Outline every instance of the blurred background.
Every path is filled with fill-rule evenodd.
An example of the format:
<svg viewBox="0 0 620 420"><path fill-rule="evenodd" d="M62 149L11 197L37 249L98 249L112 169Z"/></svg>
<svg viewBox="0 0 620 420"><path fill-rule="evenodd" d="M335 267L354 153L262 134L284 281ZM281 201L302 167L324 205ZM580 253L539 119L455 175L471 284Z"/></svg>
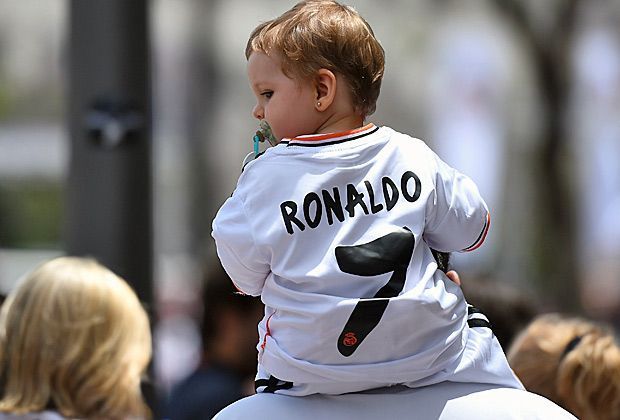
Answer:
<svg viewBox="0 0 620 420"><path fill-rule="evenodd" d="M620 1L614 0L385 0L351 0L346 3L356 8L370 23L386 51L386 73L376 113L368 120L423 139L447 162L475 179L491 210L493 225L485 246L471 254L454 256L452 262L465 282L483 280L516 287L540 301L545 309L569 311L620 325ZM86 118L74 115L90 74L71 68L71 58L83 58L81 40L80 0L0 0L0 292L6 294L22 275L39 262L56 255L82 250L84 225L81 202L90 177L108 178L103 165L94 170L88 153L105 153L111 164L125 169L139 165L147 172L145 186L111 198L94 188L87 201L116 218L136 202L153 215L138 214L153 230L144 234L146 255L121 238L103 246L123 250L127 261L144 261L148 266L139 286L153 316L155 335L155 382L164 393L199 364L201 336L196 322L202 311L200 295L214 252L210 224L218 208L233 190L257 124L250 115L254 99L246 81L244 49L249 33L260 22L275 17L295 3L281 0L155 0L132 3L145 6L147 20L136 26L119 5L115 13L90 16L104 28L94 35L104 39L122 34L133 43L132 30L146 30L145 57L125 65L146 70L144 115L132 119L131 108L118 110L141 127L142 161L113 161L123 135L111 129L98 137L90 130L110 108L93 106ZM91 136L104 151L82 150L79 145ZM105 210L108 200L129 200L124 205ZM115 31L117 18L124 16L124 32ZM122 265L118 270L132 283L133 277ZM107 54L93 45L92 56Z"/></svg>

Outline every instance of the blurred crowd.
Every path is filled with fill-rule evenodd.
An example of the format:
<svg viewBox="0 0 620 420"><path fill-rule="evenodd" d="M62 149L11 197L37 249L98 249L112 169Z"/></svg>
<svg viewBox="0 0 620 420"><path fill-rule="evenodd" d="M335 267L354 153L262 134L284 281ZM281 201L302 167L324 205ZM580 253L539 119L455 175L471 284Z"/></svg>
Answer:
<svg viewBox="0 0 620 420"><path fill-rule="evenodd" d="M192 373L174 386L171 392L159 399L146 392L145 384L150 381L147 366L151 358L151 339L148 316L130 286L122 279L93 259L60 257L45 262L24 274L3 304L0 314L0 419L122 418L162 418L184 420L211 418L227 406L253 393L258 334L255 326L262 315L262 303L256 298L239 295L221 267L214 263L203 294L204 310L201 318L202 348L200 364ZM581 419L617 419L620 415L620 349L616 335L611 325L579 316L556 313L546 313L518 289L512 289L493 283L478 283L464 278L463 285L467 300L486 313L513 369L527 390L550 400Z"/></svg>

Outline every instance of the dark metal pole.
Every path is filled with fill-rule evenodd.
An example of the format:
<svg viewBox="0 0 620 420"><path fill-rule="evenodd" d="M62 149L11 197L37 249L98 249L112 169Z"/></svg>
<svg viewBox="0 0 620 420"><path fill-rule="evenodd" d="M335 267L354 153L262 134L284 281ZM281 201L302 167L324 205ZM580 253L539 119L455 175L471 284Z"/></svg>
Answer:
<svg viewBox="0 0 620 420"><path fill-rule="evenodd" d="M96 258L131 283L143 302L152 306L152 224L150 86L148 0L72 0L70 4L69 63L69 123L71 143L71 154L68 185L66 239L67 253L74 255L88 255Z"/></svg>
<svg viewBox="0 0 620 420"><path fill-rule="evenodd" d="M148 0L70 0L69 61L69 126L71 150L67 194L66 229L66 250L69 255L92 256L127 280L133 287L154 321L152 282L153 272L151 121L150 51L149 40ZM158 410L153 383L147 383L142 389L156 419Z"/></svg>

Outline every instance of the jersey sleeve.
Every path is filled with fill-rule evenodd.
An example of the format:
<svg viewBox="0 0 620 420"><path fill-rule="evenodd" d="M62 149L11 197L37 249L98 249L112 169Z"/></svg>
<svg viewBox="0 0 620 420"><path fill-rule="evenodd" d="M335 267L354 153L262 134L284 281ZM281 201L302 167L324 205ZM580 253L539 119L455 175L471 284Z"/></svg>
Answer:
<svg viewBox="0 0 620 420"><path fill-rule="evenodd" d="M256 296L260 295L266 278L270 271L269 262L260 253L255 243L250 223L244 209L242 200L233 194L224 204L217 213L212 225L212 235L216 244L217 253L223 267L239 291L247 295Z"/></svg>
<svg viewBox="0 0 620 420"><path fill-rule="evenodd" d="M443 162L435 153L431 152L431 159L435 161L435 191L427 203L424 239L431 248L444 252L465 251L472 251L481 246L485 239L490 225L490 215L486 204L480 195L477 187L471 179Z"/></svg>

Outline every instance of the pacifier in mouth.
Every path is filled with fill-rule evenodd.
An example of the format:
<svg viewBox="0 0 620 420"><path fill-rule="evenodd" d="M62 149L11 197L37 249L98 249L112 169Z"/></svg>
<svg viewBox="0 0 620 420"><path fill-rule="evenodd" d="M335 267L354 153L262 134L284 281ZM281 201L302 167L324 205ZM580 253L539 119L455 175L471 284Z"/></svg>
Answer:
<svg viewBox="0 0 620 420"><path fill-rule="evenodd" d="M266 141L272 146L275 146L278 142L272 132L271 128L266 120L261 120L259 126L259 130L257 130L253 138L254 142L255 152L258 153L258 143Z"/></svg>
<svg viewBox="0 0 620 420"><path fill-rule="evenodd" d="M253 137L254 146L254 150L255 158L259 153L259 143L266 141L272 146L274 146L278 143L277 140L273 134L271 128L266 120L260 120L259 128Z"/></svg>

